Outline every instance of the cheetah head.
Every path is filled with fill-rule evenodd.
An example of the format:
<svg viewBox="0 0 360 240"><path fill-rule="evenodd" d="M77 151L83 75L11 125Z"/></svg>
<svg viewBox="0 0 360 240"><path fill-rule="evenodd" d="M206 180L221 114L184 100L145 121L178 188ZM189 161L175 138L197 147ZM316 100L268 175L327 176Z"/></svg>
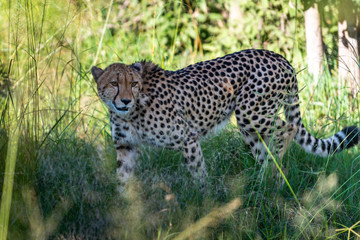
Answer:
<svg viewBox="0 0 360 240"><path fill-rule="evenodd" d="M98 94L103 102L107 105L109 109L114 111L120 115L125 115L132 111L135 107L137 98L139 98L142 87L142 80L141 76L142 64L140 63L135 63L132 65L127 65L120 63L110 64L107 68L103 69L93 66L91 70L92 74L97 85Z"/></svg>

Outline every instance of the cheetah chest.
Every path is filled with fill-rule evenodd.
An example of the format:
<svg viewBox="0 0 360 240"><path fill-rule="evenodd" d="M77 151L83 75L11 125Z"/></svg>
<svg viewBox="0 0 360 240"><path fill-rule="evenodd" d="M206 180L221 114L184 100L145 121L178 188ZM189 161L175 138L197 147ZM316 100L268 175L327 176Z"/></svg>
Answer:
<svg viewBox="0 0 360 240"><path fill-rule="evenodd" d="M111 133L115 146L134 146L138 145L139 141L138 133L136 129L132 124L124 122L111 122Z"/></svg>

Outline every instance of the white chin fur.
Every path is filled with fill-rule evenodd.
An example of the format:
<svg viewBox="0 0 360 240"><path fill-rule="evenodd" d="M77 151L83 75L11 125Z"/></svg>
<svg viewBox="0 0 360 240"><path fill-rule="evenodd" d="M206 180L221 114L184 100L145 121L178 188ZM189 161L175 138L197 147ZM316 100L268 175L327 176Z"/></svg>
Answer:
<svg viewBox="0 0 360 240"><path fill-rule="evenodd" d="M116 108L114 108L115 112L118 114L125 115L129 113L130 112L130 108L127 108L127 110L120 110Z"/></svg>
<svg viewBox="0 0 360 240"><path fill-rule="evenodd" d="M121 108L116 107L112 104L112 108L116 113L120 115L124 115L128 114L130 110L132 107L133 106L129 107L127 106L125 107L126 106L120 107Z"/></svg>
<svg viewBox="0 0 360 240"><path fill-rule="evenodd" d="M120 111L116 109L115 108L116 113L120 115L125 115L129 113L129 110L125 111L121 110L123 111Z"/></svg>

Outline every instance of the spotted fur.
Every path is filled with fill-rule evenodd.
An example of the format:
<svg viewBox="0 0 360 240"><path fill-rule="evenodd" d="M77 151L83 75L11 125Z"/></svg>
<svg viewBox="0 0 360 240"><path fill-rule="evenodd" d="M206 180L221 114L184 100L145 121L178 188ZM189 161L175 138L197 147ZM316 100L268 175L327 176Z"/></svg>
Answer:
<svg viewBox="0 0 360 240"><path fill-rule="evenodd" d="M281 158L290 142L294 139L306 151L324 157L356 145L360 139L359 135L360 129L354 126L345 128L330 138L324 139L318 139L312 136L305 128L301 120L299 105L298 86L294 69L284 57L270 51L250 49L238 52L219 58L194 64L176 71L167 71L150 62L138 62L131 65L116 63L109 66L104 70L96 67L92 67L92 73L97 84L99 96L109 109L112 135L117 153L117 172L120 180L125 181L133 175L134 167L137 156L137 148L141 143L146 143L178 150L182 150L186 165L195 177L203 177L206 173L205 166L199 140L216 126L227 120L234 110L240 131L245 142L250 148L255 158L261 163L265 158L266 151L259 135L272 150ZM279 111L282 107L285 111L286 122L279 117Z"/></svg>

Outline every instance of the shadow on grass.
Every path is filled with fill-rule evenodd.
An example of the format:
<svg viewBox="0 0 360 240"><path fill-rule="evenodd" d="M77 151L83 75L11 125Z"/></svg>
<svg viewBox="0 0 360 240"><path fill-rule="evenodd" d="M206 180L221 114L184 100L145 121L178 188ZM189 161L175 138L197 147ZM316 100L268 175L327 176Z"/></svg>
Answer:
<svg viewBox="0 0 360 240"><path fill-rule="evenodd" d="M312 157L293 145L285 157L289 180L303 206L299 207L286 187L275 186L270 174L261 172L236 132L229 129L202 143L209 174L205 188L196 184L181 162L182 158L180 153L166 150L143 149L136 172L137 177L129 186L126 198L117 193L117 183L115 175L115 166L110 167L105 163L108 159L115 160L114 149L110 143L105 143L106 147L100 151L96 146L76 137L69 137L56 140L49 138L40 150L34 150L38 144L22 136L19 144L8 239L138 239L229 239L253 239L257 238L296 239L313 239L319 237L339 237L337 221L346 226L352 226L360 213L355 206L359 198L357 176L359 165L354 157L353 162L347 159L352 154L343 153L330 160L326 168L326 160ZM0 131L0 173L4 172L4 160L7 139L4 131ZM0 186L4 175L0 174ZM338 174L329 175L337 169Z"/></svg>
<svg viewBox="0 0 360 240"><path fill-rule="evenodd" d="M103 239L112 223L112 217L109 213L109 209L120 200L116 192L116 182L114 174L105 170L104 165L97 153L94 146L76 138L70 139L62 139L55 142L49 142L38 151L34 150L38 144L29 142L25 137L19 137L22 139L19 144L15 175L13 199L11 210L8 239L52 239L56 238L77 239ZM3 176L0 176L0 181L3 181ZM2 174L4 167L1 163Z"/></svg>

